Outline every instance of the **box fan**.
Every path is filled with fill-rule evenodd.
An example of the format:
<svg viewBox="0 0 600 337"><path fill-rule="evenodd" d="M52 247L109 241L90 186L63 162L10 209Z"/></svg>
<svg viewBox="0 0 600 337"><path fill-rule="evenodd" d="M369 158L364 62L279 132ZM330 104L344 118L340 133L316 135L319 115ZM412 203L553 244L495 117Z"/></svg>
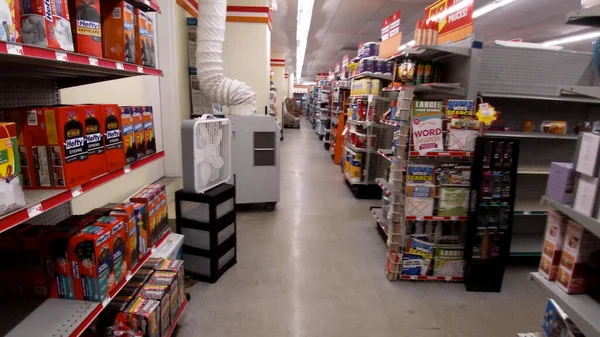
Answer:
<svg viewBox="0 0 600 337"><path fill-rule="evenodd" d="M209 114L202 115L202 117L190 120L185 120L182 124L182 159L183 167L182 172L183 188L185 192L201 193L229 180L231 176L231 123L229 119L221 118L217 118Z"/></svg>

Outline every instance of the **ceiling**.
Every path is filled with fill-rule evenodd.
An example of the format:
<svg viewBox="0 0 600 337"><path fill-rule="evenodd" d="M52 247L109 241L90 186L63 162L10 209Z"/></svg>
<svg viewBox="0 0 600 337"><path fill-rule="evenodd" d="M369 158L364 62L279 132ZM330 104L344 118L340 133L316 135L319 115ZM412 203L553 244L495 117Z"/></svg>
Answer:
<svg viewBox="0 0 600 337"><path fill-rule="evenodd" d="M404 42L411 41L416 21L423 18L424 10L434 0L315 0L302 76L307 80L314 80L317 72L326 72L347 54L351 57L355 56L359 42L379 41L382 20L401 9L401 28ZM474 30L477 37L483 39L486 44L495 40L521 38L526 42L539 42L564 36L594 30L587 27L564 24L566 12L581 8L581 0L516 0L512 3L476 19ZM278 11L273 13L272 52L282 52L286 54L286 64L292 72L295 65L296 41L296 21L297 1L303 0L278 0ZM591 40L578 43L568 44L565 48L577 50L591 50ZM494 0L475 0L475 9L493 1Z"/></svg>

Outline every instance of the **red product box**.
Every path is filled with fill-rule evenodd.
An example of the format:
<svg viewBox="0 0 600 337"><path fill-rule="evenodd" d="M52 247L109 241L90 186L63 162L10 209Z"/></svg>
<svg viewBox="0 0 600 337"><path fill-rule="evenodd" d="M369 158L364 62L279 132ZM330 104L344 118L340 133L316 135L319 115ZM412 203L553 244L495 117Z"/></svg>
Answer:
<svg viewBox="0 0 600 337"><path fill-rule="evenodd" d="M109 246L113 259L112 269L109 276L109 293L113 290L115 286L125 279L127 272L130 267L127 263L125 256L126 252L126 242L127 240L126 225L121 219L113 216L107 216L97 219L97 225L111 228Z"/></svg>
<svg viewBox="0 0 600 337"><path fill-rule="evenodd" d="M111 172L119 169L126 165L126 160L125 153L123 149L122 123L121 118L121 111L118 105L110 104L102 104L100 106L102 121L104 125L105 138L106 161L107 171Z"/></svg>
<svg viewBox="0 0 600 337"><path fill-rule="evenodd" d="M78 53L98 57L102 57L102 35L101 28L100 1L76 0L69 0L69 9L71 16L72 33L75 44L75 51Z"/></svg>
<svg viewBox="0 0 600 337"><path fill-rule="evenodd" d="M130 198L131 202L139 203L145 205L146 211L144 222L147 238L146 245L147 249L151 249L155 245L156 241L156 204L154 194L152 191L144 190Z"/></svg>
<svg viewBox="0 0 600 337"><path fill-rule="evenodd" d="M121 131L124 147L124 151L126 160L126 164L130 164L137 160L137 152L136 147L134 127L133 112L131 107L120 107L121 119Z"/></svg>
<svg viewBox="0 0 600 337"><path fill-rule="evenodd" d="M107 226L102 226L92 225L84 228L69 240L69 247L68 256L72 267L74 294L76 300L99 301L108 293L110 287L114 287L114 280L109 278L113 268L113 261L110 244L112 239L110 235L111 229Z"/></svg>
<svg viewBox="0 0 600 337"><path fill-rule="evenodd" d="M156 145L153 120L153 108L150 106L141 107L142 111L143 125L144 131L145 153L146 155L150 155L156 153Z"/></svg>
<svg viewBox="0 0 600 337"><path fill-rule="evenodd" d="M45 235L49 233L53 227L51 226L35 225L37 226L31 226L19 232L18 236L21 241L21 245L20 262L22 270L22 282L25 295L30 297L47 298L49 293L47 285L46 259L43 253L42 244Z"/></svg>
<svg viewBox="0 0 600 337"><path fill-rule="evenodd" d="M118 314L115 321L117 325L124 327L124 330L140 331L142 337L160 337L160 302L142 297L136 297L130 304L128 308L122 312Z"/></svg>
<svg viewBox="0 0 600 337"><path fill-rule="evenodd" d="M68 11L65 0L25 0L21 2L21 32L23 43L35 45L43 47L73 51L73 43Z"/></svg>
<svg viewBox="0 0 600 337"><path fill-rule="evenodd" d="M26 110L26 120L23 124L23 139L28 152L28 158L33 158L35 167L33 188L72 188L90 181L90 168L88 162L87 144L85 140L85 132L84 128L85 114L82 107L66 106L67 107L35 108Z"/></svg>
<svg viewBox="0 0 600 337"><path fill-rule="evenodd" d="M143 118L142 111L141 107L132 107L133 115L134 130L134 134L136 154L136 158L140 159L146 156L145 144L145 139Z"/></svg>
<svg viewBox="0 0 600 337"><path fill-rule="evenodd" d="M134 7L125 1L111 0L103 0L101 6L103 57L122 62L135 63L136 59L135 37L134 20L135 20Z"/></svg>
<svg viewBox="0 0 600 337"><path fill-rule="evenodd" d="M134 211L134 203L126 203L118 206L109 214L122 220L126 226L125 225L126 237L125 260L129 270L138 264L140 253L139 255L138 232Z"/></svg>
<svg viewBox="0 0 600 337"><path fill-rule="evenodd" d="M90 173L92 179L107 172L107 162L105 154L104 136L105 132L104 117L99 105L82 105L86 117L85 120L85 134L88 151L88 164L90 168Z"/></svg>

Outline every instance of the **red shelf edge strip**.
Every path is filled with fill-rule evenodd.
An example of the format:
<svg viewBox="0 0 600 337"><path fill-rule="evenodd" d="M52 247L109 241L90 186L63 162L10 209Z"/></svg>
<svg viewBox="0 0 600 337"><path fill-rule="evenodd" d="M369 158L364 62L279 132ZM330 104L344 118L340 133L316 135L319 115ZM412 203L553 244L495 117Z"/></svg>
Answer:
<svg viewBox="0 0 600 337"><path fill-rule="evenodd" d="M185 301L180 305L180 308L177 314L175 321L171 321L171 326L165 337L171 337L181 317L184 310L187 306L189 302L187 300L183 300Z"/></svg>
<svg viewBox="0 0 600 337"><path fill-rule="evenodd" d="M7 230L24 222L30 219L27 208L26 208L0 219L0 232ZM100 176L81 186L82 193L88 192L100 186L125 174L125 167L118 170ZM47 211L61 204L74 199L71 190L66 190L56 195L41 202L43 212ZM164 151L160 151L133 163L128 167L132 171L165 156Z"/></svg>
<svg viewBox="0 0 600 337"><path fill-rule="evenodd" d="M105 307L102 302L98 302L97 306L70 335L70 337L76 337L81 335L89 326L92 322L100 313ZM133 275L138 272L146 261L151 257L152 250L145 255L131 271L132 276ZM128 281L125 277L118 286L113 289L112 293L107 294L111 300L117 295L117 294L126 284ZM156 247L158 246L167 238L171 231L167 230L160 239L155 246Z"/></svg>

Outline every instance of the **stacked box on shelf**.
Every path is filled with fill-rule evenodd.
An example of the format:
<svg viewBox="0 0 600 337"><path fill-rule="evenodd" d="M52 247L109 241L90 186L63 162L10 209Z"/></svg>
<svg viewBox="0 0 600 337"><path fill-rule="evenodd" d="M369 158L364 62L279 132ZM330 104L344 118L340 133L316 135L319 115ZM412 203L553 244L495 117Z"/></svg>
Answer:
<svg viewBox="0 0 600 337"><path fill-rule="evenodd" d="M235 192L235 186L227 184L222 184L201 194L190 193L180 190L175 193L176 203L177 232L184 235L184 242L182 256L185 263L185 269L187 273L202 281L214 283L232 266L237 262L236 231Z"/></svg>

